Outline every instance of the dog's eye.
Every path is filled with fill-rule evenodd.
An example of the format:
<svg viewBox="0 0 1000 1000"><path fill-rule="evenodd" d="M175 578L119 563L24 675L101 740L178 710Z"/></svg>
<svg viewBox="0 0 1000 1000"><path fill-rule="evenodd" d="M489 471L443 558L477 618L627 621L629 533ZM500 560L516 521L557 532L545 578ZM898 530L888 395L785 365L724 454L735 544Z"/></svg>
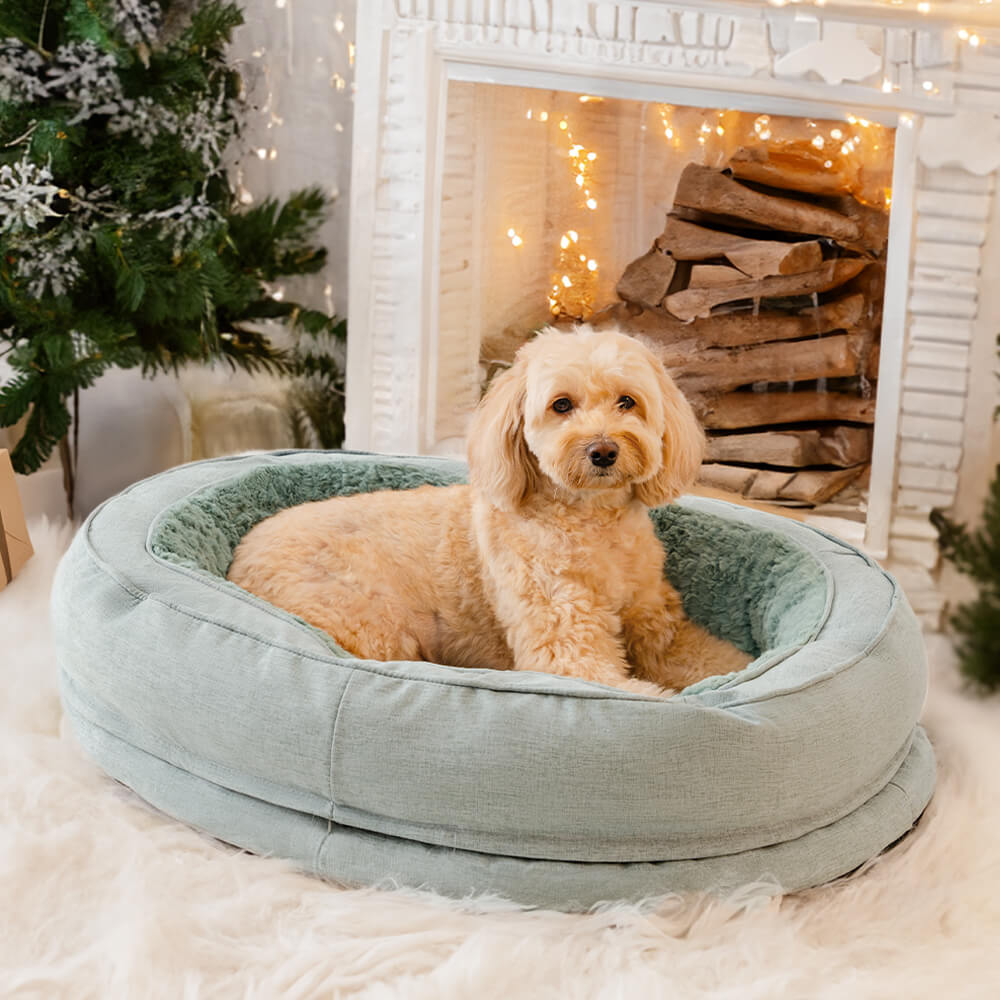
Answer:
<svg viewBox="0 0 1000 1000"><path fill-rule="evenodd" d="M617 402L619 409L624 410L630 410L636 406L636 402L630 395L622 395Z"/></svg>
<svg viewBox="0 0 1000 1000"><path fill-rule="evenodd" d="M566 413L573 409L573 403L568 397L559 397L552 404L552 409L558 413Z"/></svg>

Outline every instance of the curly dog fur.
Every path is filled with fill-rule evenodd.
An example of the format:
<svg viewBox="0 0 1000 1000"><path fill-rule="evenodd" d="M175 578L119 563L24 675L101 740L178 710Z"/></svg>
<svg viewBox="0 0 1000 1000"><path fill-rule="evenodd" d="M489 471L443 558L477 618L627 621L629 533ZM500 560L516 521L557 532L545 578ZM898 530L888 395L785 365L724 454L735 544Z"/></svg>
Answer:
<svg viewBox="0 0 1000 1000"><path fill-rule="evenodd" d="M648 347L621 332L582 327L569 332L547 329L520 350L512 367L494 380L474 416L469 435L470 484L337 497L284 510L254 527L238 546L228 576L233 582L329 632L344 648L359 657L380 660L425 660L450 665L552 672L651 693L686 685L706 675L741 668L750 657L687 620L678 593L663 577L665 554L648 517L647 508L669 502L695 482L703 452L703 433L687 401Z"/></svg>

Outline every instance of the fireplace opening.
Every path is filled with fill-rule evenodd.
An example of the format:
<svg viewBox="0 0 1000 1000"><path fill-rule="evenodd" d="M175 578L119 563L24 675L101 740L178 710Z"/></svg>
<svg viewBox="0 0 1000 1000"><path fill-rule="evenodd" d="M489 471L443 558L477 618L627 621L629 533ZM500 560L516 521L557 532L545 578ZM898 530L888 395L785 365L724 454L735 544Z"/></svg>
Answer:
<svg viewBox="0 0 1000 1000"><path fill-rule="evenodd" d="M744 497L864 521L872 449L895 130L852 114L836 120L626 100L557 91L450 81L442 171L438 318L437 439L460 436L462 424L489 378L510 362L519 345L548 323L612 323L657 343L668 366L704 421L709 438L702 483Z"/></svg>

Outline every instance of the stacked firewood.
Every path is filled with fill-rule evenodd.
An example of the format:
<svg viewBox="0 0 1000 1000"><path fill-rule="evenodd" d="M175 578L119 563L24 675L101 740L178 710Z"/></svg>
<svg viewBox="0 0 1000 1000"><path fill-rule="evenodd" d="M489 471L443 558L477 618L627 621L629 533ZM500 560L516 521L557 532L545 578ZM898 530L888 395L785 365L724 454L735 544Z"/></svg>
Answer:
<svg viewBox="0 0 1000 1000"><path fill-rule="evenodd" d="M665 228L648 252L627 266L616 289L623 302L604 316L659 342L674 376L698 410L710 435L702 481L756 499L811 505L824 503L851 483L862 484L870 463L888 219L887 211L862 204L838 186L838 176L807 152L775 161L757 151L737 153L723 171L690 163L683 171Z"/></svg>

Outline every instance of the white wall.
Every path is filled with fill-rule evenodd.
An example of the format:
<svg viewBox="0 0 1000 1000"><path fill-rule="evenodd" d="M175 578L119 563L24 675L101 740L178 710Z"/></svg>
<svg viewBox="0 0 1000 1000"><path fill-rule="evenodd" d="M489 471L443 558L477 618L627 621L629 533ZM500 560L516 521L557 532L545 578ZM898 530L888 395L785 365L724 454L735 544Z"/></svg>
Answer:
<svg viewBox="0 0 1000 1000"><path fill-rule="evenodd" d="M252 106L246 133L247 152L241 163L242 184L256 201L269 196L281 197L294 189L317 184L336 197L331 217L319 235L331 253L324 273L288 284L288 295L317 308L328 308L345 317L347 306L347 259L353 92L353 46L355 35L355 0L244 0L245 25L236 31L231 55L245 76Z"/></svg>

